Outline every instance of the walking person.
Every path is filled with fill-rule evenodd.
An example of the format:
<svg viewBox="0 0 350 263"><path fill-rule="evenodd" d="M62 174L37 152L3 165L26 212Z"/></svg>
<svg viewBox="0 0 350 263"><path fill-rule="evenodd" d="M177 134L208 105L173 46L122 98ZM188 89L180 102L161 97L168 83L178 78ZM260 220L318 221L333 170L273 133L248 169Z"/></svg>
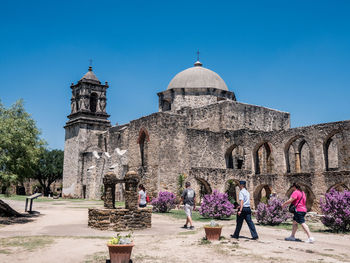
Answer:
<svg viewBox="0 0 350 263"><path fill-rule="evenodd" d="M190 225L189 229L194 229L193 223L192 220L192 212L194 208L195 210L195 199L196 195L194 190L191 188L191 184L190 182L186 182L185 187L187 188L183 191L181 201L183 202L184 206L184 210L187 216L185 225L182 227L187 229L188 228L188 224Z"/></svg>
<svg viewBox="0 0 350 263"><path fill-rule="evenodd" d="M293 192L289 200L288 200L282 204L282 208L290 204L294 204L295 208L293 219L293 225L292 232L290 237L285 238L286 241L296 241L295 235L298 228L298 224L301 224L302 227L306 234L307 234L308 238L306 241L308 243L313 243L315 240L311 235L309 228L306 224L305 221L305 216L307 211L306 204L306 194L302 191L301 186L297 183L293 183L292 188Z"/></svg>
<svg viewBox="0 0 350 263"><path fill-rule="evenodd" d="M141 185L140 183L139 187L139 191L138 204L140 208L143 208L147 206L147 199L146 201L147 196L145 188L142 183Z"/></svg>
<svg viewBox="0 0 350 263"><path fill-rule="evenodd" d="M253 240L257 240L258 239L258 235L256 231L255 226L251 218L250 197L250 195L246 188L246 181L239 181L239 186L240 190L239 195L239 204L237 216L237 221L236 228L234 234L230 236L238 240L240 232L244 219L247 223Z"/></svg>

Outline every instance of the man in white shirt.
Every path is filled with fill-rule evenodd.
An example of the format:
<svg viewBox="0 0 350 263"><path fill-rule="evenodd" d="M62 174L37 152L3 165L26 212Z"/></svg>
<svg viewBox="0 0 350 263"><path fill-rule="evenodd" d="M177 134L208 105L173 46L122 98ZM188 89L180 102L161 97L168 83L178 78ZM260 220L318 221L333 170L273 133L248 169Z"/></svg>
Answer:
<svg viewBox="0 0 350 263"><path fill-rule="evenodd" d="M237 223L236 228L234 234L230 237L237 239L239 238L239 234L244 220L246 221L250 230L252 237L253 241L258 239L258 235L256 231L254 223L253 223L251 218L250 199L250 195L246 188L246 182L244 181L240 181L239 184L240 190L241 188L239 195L239 204L237 216Z"/></svg>

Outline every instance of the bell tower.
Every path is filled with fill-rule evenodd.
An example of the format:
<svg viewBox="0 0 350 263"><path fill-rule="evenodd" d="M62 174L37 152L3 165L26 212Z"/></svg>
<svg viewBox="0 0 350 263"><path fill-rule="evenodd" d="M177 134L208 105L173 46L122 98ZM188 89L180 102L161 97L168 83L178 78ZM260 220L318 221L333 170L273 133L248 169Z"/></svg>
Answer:
<svg viewBox="0 0 350 263"><path fill-rule="evenodd" d="M76 84L72 83L71 87L72 91L71 104L71 112L68 118L67 126L79 122L79 123L83 122L87 123L110 126L109 120L107 120L109 116L106 112L106 93L108 86L107 82L103 85L92 71L92 67L90 66L88 71Z"/></svg>
<svg viewBox="0 0 350 263"><path fill-rule="evenodd" d="M63 181L63 196L77 198L85 197L84 184L86 188L86 176L84 176L86 168L86 160L87 151L93 147L98 148L98 135L107 130L111 125L109 120L109 116L106 112L106 92L108 88L108 83L102 84L98 79L90 66L87 73L75 84L73 82L70 87L72 91L71 104L71 113L67 116L68 120L65 126L65 141L64 158Z"/></svg>

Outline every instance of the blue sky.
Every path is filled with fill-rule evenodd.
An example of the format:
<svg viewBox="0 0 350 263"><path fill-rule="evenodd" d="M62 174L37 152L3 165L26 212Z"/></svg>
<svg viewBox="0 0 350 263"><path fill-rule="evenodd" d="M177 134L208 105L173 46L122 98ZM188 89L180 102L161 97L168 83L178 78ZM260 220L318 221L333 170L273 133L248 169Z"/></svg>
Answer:
<svg viewBox="0 0 350 263"><path fill-rule="evenodd" d="M36 121L49 147L64 149L64 125L70 110L70 83L78 81L86 72L91 57L95 73L101 82L108 81L110 85L107 95L107 108L112 124L121 124L157 111L158 107L157 92L164 90L175 74L193 65L197 49L201 51L200 59L204 66L217 72L236 95L238 101L291 112L291 126L295 127L350 119L350 1L164 1L0 1L0 56L1 100L7 107L20 98L24 99L26 109Z"/></svg>

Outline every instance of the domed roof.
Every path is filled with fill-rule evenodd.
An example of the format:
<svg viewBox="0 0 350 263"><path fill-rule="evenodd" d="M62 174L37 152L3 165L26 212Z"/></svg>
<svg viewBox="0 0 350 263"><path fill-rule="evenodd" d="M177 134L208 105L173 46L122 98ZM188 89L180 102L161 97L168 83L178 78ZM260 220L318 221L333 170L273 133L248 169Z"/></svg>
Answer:
<svg viewBox="0 0 350 263"><path fill-rule="evenodd" d="M166 90L172 89L179 88L214 88L223 90L228 91L228 89L223 79L216 73L208 69L203 67L201 62L197 61L194 65L194 67L189 68L177 74L170 82Z"/></svg>

